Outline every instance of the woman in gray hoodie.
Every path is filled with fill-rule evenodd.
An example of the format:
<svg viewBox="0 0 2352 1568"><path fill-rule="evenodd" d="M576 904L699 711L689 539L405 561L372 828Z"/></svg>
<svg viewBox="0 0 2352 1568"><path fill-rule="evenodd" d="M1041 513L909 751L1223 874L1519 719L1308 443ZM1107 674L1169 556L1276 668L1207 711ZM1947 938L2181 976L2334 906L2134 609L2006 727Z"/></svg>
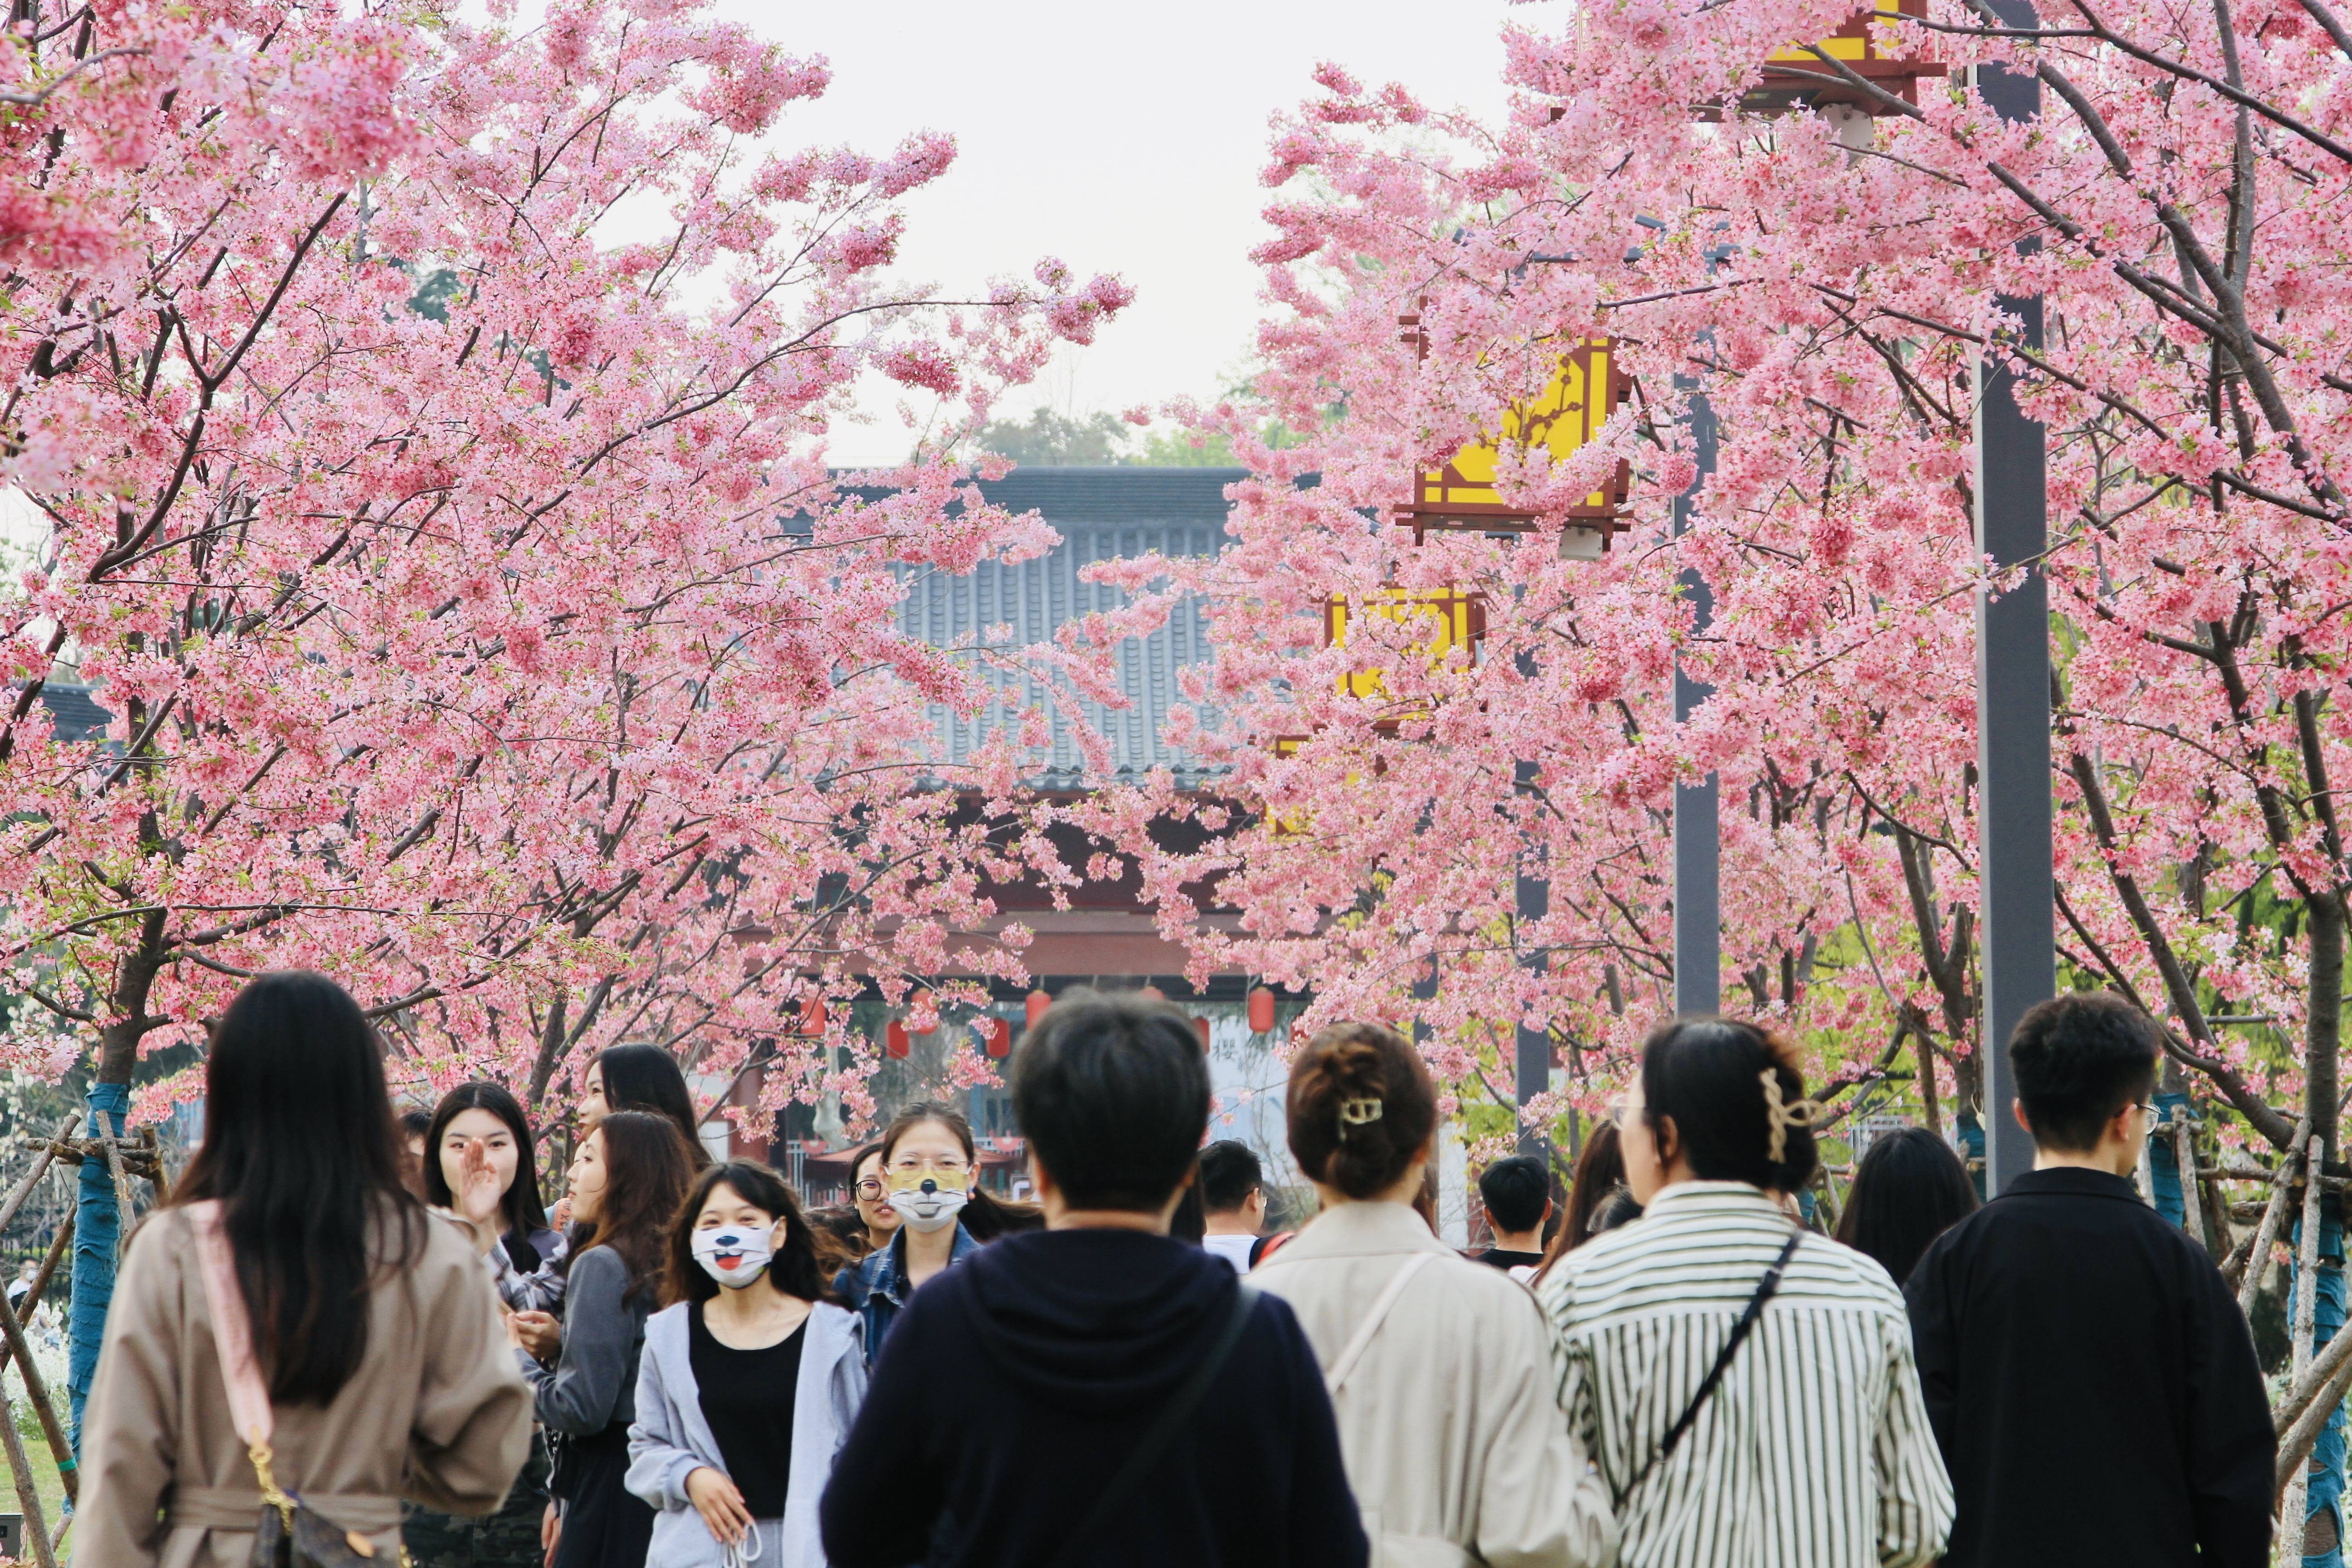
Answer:
<svg viewBox="0 0 2352 1568"><path fill-rule="evenodd" d="M823 1568L817 1507L837 1452L865 1394L866 1375L857 1317L827 1300L811 1229L791 1188L773 1170L754 1161L733 1161L709 1168L693 1184L671 1238L664 1309L647 1320L629 1444L628 1489L658 1510L646 1568Z"/></svg>

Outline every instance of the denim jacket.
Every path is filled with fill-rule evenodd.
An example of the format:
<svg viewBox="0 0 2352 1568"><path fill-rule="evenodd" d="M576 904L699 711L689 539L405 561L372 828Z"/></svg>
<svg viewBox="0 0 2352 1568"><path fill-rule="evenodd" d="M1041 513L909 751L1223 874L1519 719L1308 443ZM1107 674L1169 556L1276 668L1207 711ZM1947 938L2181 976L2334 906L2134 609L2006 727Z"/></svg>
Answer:
<svg viewBox="0 0 2352 1568"><path fill-rule="evenodd" d="M905 1229L902 1226L888 1247L842 1270L835 1280L835 1287L851 1309L858 1313L864 1323L865 1355L869 1367L878 1355L884 1336L912 1289L905 1266ZM983 1245L958 1223L949 1267L961 1262Z"/></svg>

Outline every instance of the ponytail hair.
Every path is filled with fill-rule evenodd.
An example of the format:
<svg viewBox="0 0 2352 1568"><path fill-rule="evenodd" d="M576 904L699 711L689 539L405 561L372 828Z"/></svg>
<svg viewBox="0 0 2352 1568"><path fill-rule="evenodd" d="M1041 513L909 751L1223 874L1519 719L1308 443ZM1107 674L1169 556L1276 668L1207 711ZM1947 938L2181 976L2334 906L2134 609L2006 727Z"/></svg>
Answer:
<svg viewBox="0 0 2352 1568"><path fill-rule="evenodd" d="M1352 1021L1325 1027L1304 1045L1292 1064L1286 1101L1288 1145L1305 1173L1358 1200L1369 1199L1399 1183L1426 1146L1436 1121L1436 1088L1424 1064L1405 1037L1382 1025Z"/></svg>
<svg viewBox="0 0 2352 1568"><path fill-rule="evenodd" d="M1795 1046L1756 1022L1715 1017L1679 1019L1654 1029L1644 1045L1642 1070L1645 1118L1654 1131L1672 1120L1674 1147L1699 1179L1739 1182L1783 1194L1801 1190L1815 1171L1818 1154L1811 1128L1822 1108L1807 1097Z"/></svg>

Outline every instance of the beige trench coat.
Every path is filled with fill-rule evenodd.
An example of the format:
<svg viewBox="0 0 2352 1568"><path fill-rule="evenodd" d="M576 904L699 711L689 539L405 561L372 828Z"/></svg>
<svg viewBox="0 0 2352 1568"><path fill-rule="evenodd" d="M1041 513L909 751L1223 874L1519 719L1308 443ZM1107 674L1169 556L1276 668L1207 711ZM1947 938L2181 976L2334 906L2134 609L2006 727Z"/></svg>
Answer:
<svg viewBox="0 0 2352 1568"><path fill-rule="evenodd" d="M1433 1237L1414 1209L1401 1204L1362 1202L1329 1207L1248 1279L1291 1305L1328 1375L1400 1268L1417 1254L1430 1255L1404 1287L1333 1400L1345 1464L1373 1551L1373 1568L1452 1568L1476 1563L1508 1568L1593 1568L1614 1559L1615 1531L1608 1500L1556 1401L1547 1325L1532 1295L1503 1271L1464 1259Z"/></svg>
<svg viewBox="0 0 2352 1568"><path fill-rule="evenodd" d="M489 1278L468 1242L450 1225L426 1223L425 1247L414 1268L383 1280L373 1289L368 1343L361 1365L330 1405L276 1408L275 1479L336 1524L369 1535L385 1564L399 1563L400 1500L404 1496L443 1511L481 1516L497 1509L530 1451L531 1399L500 1322ZM247 1568L260 1500L253 1468L228 1413L191 1224L184 1210L165 1209L135 1232L116 1289L84 1424L82 1495L69 1542L76 1568Z"/></svg>

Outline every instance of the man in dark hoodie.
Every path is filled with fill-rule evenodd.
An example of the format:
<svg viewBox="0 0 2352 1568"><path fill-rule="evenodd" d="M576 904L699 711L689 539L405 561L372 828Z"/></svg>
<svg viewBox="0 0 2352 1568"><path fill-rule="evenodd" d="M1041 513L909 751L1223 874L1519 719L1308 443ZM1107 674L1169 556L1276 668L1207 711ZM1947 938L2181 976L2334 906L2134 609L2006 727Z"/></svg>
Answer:
<svg viewBox="0 0 2352 1568"><path fill-rule="evenodd" d="M1192 1173L1210 1110L1208 1068L1191 1021L1165 1002L1079 992L1055 1005L1023 1038L1009 1068L1015 1111L1027 1140L1046 1230L1004 1237L923 1286L902 1311L821 1503L824 1546L832 1568L899 1568L924 1562L978 1568L1360 1568L1370 1559L1318 1361L1286 1304L1245 1289L1223 1259L1168 1237L1169 1219Z"/></svg>

